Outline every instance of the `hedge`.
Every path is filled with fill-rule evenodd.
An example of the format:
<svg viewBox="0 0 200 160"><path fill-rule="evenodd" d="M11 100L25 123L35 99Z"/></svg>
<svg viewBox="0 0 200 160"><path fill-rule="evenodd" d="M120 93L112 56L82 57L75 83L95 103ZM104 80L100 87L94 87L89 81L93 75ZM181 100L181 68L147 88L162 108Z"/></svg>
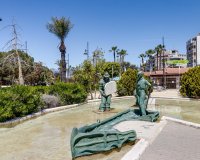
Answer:
<svg viewBox="0 0 200 160"><path fill-rule="evenodd" d="M66 105L84 102L85 101L87 97L87 93L84 89L84 87L79 84L67 83L57 83L57 84L49 86L13 86L5 88L1 88L0 91L0 122L3 122L12 119L25 116L26 115L40 111L46 106L48 107L50 106L49 102L55 104L50 100L48 99L52 97L54 101L54 99L59 100L59 103L56 103L57 104L62 105ZM48 97L47 101L44 100L44 97ZM44 95L51 95L49 96L42 96Z"/></svg>

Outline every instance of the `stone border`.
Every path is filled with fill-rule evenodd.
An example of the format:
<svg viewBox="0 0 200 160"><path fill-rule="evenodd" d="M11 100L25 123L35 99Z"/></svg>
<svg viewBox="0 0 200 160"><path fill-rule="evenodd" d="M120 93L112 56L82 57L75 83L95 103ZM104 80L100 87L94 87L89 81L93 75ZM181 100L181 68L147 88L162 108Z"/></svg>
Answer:
<svg viewBox="0 0 200 160"><path fill-rule="evenodd" d="M168 99L177 100L181 100L190 101L188 100L196 101L200 101L200 99L191 98L183 97L167 97L163 96L159 97L155 96L150 96L150 98L163 99Z"/></svg>
<svg viewBox="0 0 200 160"><path fill-rule="evenodd" d="M89 100L83 103L78 104L74 104L70 105L62 106L51 108L45 109L39 112L34 113L26 116L10 120L5 122L1 122L0 125L0 127L7 127L11 126L12 127L18 124L27 120L28 120L39 117L40 116L45 115L45 114L63 110L75 108L80 106L84 104L95 102L98 102L102 100L100 99L95 99L93 100ZM122 97L114 97L111 99L122 99L126 98L126 99L134 97L135 96L126 96Z"/></svg>
<svg viewBox="0 0 200 160"><path fill-rule="evenodd" d="M163 120L171 121L181 124L191 127L195 128L200 129L200 124L187 121L178 119L165 116L163 116L162 119Z"/></svg>

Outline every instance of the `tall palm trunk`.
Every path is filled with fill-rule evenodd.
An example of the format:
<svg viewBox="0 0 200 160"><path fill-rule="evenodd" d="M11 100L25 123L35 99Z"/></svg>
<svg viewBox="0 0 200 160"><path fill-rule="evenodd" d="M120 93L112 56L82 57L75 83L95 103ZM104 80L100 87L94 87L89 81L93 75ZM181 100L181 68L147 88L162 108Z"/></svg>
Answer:
<svg viewBox="0 0 200 160"><path fill-rule="evenodd" d="M159 55L159 70L161 70L161 64L162 64L161 60L161 56L162 56L160 52Z"/></svg>
<svg viewBox="0 0 200 160"><path fill-rule="evenodd" d="M115 50L113 54L114 58L114 62L116 62L116 55Z"/></svg>
<svg viewBox="0 0 200 160"><path fill-rule="evenodd" d="M157 59L157 71L158 69L158 51L156 55Z"/></svg>
<svg viewBox="0 0 200 160"><path fill-rule="evenodd" d="M59 48L59 49L61 53L61 71L60 73L61 75L60 74L61 82L66 82L66 62L65 58L66 48L63 40L62 39L60 47Z"/></svg>

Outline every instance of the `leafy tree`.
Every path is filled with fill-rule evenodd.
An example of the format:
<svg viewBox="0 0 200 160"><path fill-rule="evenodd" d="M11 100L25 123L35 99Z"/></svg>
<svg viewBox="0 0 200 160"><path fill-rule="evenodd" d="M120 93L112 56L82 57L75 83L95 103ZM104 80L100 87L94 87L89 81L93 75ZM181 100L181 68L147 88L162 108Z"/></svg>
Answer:
<svg viewBox="0 0 200 160"><path fill-rule="evenodd" d="M106 72L108 72L110 76L114 78L115 77L119 76L120 71L120 67L119 63L115 62L105 62L103 66L103 73L102 74Z"/></svg>
<svg viewBox="0 0 200 160"><path fill-rule="evenodd" d="M109 50L109 52L113 52L114 62L116 62L116 52L117 54L119 50L117 46L114 46L110 49L112 50Z"/></svg>
<svg viewBox="0 0 200 160"><path fill-rule="evenodd" d="M135 91L137 76L137 72L139 71L135 70L129 68L127 71L122 74L121 78L117 84L117 88L118 92L117 90L119 96L129 96L133 95L134 89Z"/></svg>
<svg viewBox="0 0 200 160"><path fill-rule="evenodd" d="M126 70L129 68L133 69L137 69L136 65L132 64L129 62L124 62L123 65Z"/></svg>
<svg viewBox="0 0 200 160"><path fill-rule="evenodd" d="M70 20L69 18L61 17L60 19L56 17L52 17L52 23L48 23L47 25L47 29L50 30L48 31L54 34L59 38L60 42L59 51L60 49L61 55L61 74L60 78L61 76L61 81L64 82L66 81L66 63L65 59L66 47L64 43L64 41L68 34L71 29L72 29L73 25L72 25Z"/></svg>
<svg viewBox="0 0 200 160"><path fill-rule="evenodd" d="M76 68L73 73L73 77L74 81L83 85L84 86L87 93L90 93L91 97L91 99L93 99L92 90L93 92L95 77L95 69L90 61L85 60L82 65Z"/></svg>
<svg viewBox="0 0 200 160"><path fill-rule="evenodd" d="M199 98L200 98L200 66L196 66L196 67L189 69L189 71L183 74L181 78L181 87L180 91L181 95L190 97Z"/></svg>
<svg viewBox="0 0 200 160"><path fill-rule="evenodd" d="M26 53L22 51L18 50L18 52L22 66L23 77L25 84L32 85L44 83L52 83L54 80L53 72L49 69L46 67L41 64L43 63L38 63L34 62L34 58L30 56ZM16 57L10 57L9 61L6 61L5 63L5 58L9 56L11 51L7 52L0 52L0 80L1 84L6 85L18 84L18 66Z"/></svg>
<svg viewBox="0 0 200 160"><path fill-rule="evenodd" d="M92 58L93 64L95 66L100 62L104 60L104 51L103 53L102 49L97 48L95 51L94 50L92 54L93 60Z"/></svg>

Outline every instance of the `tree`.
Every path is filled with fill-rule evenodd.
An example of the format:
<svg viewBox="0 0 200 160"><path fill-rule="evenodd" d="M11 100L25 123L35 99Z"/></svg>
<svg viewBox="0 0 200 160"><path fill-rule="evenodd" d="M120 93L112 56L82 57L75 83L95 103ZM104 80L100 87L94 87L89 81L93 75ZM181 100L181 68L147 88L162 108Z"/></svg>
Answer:
<svg viewBox="0 0 200 160"><path fill-rule="evenodd" d="M109 50L109 52L113 52L114 62L116 62L116 53L120 50L116 47L118 46L114 46L110 49L112 50Z"/></svg>
<svg viewBox="0 0 200 160"><path fill-rule="evenodd" d="M134 92L136 86L137 74L137 72L139 71L135 70L129 68L127 71L122 74L121 78L117 84L117 91L119 96L132 96Z"/></svg>
<svg viewBox="0 0 200 160"><path fill-rule="evenodd" d="M142 53L143 54L140 54L138 58L141 58L142 66L141 64L142 67L143 72L144 70L144 59L146 56L146 55Z"/></svg>
<svg viewBox="0 0 200 160"><path fill-rule="evenodd" d="M93 65L96 66L96 64L103 60L104 58L104 51L103 53L102 49L97 48L95 51L94 50L92 54L93 60Z"/></svg>
<svg viewBox="0 0 200 160"><path fill-rule="evenodd" d="M123 64L123 65L126 71L128 68L134 69L137 69L136 65L129 63L131 62L126 62L126 60Z"/></svg>
<svg viewBox="0 0 200 160"><path fill-rule="evenodd" d="M149 60L150 66L150 71L152 69L153 57L153 56L155 52L155 50L150 49L145 52L145 53Z"/></svg>
<svg viewBox="0 0 200 160"><path fill-rule="evenodd" d="M163 51L164 47L163 45L159 44L159 45L155 47L155 49L157 60L157 70L160 69L161 69L161 55ZM159 61L159 68L158 65L158 55L160 60Z"/></svg>
<svg viewBox="0 0 200 160"><path fill-rule="evenodd" d="M24 85L24 79L22 71L22 65L20 56L18 52L18 46L22 44L19 44L19 38L18 33L16 29L16 24L13 23L12 25L7 25L10 27L12 27L12 32L13 38L12 36L11 40L9 40L5 46L9 45L10 48L13 48L11 49L12 53L10 52L9 52L10 54L6 57L4 58L4 62L2 63L6 63L7 61L11 61L9 60L14 58L13 57L15 58L16 56L16 59L18 67L18 84L23 85Z"/></svg>
<svg viewBox="0 0 200 160"><path fill-rule="evenodd" d="M120 67L119 63L115 62L105 62L103 66L103 73L102 74L104 74L106 72L108 72L111 78L113 78L119 76L120 71Z"/></svg>
<svg viewBox="0 0 200 160"><path fill-rule="evenodd" d="M20 59L22 68L24 83L27 85L33 85L41 83L52 83L54 80L53 72L49 69L47 67L43 66L41 62L37 63L38 62L34 62L34 58L30 56L26 53L20 50L16 51L18 52ZM10 56L9 59L10 60L5 61L6 56L7 57L13 53L12 49L11 51L7 52L0 52L0 78L1 84L6 85L18 84L18 60L16 55L14 56Z"/></svg>
<svg viewBox="0 0 200 160"><path fill-rule="evenodd" d="M73 77L74 81L79 83L83 85L84 86L87 93L90 93L91 97L91 99L93 99L93 95L92 92L94 88L95 70L95 69L90 61L86 60L85 60L81 66L77 67L76 68L73 73Z"/></svg>
<svg viewBox="0 0 200 160"><path fill-rule="evenodd" d="M122 72L123 74L124 70L124 65L123 67L124 62L124 58L127 54L128 55L126 50L122 49L117 53L119 55L120 59L120 64L121 68L120 75L120 77Z"/></svg>
<svg viewBox="0 0 200 160"><path fill-rule="evenodd" d="M196 98L200 98L200 66L196 66L196 67L189 69L189 71L183 74L181 78L181 87L180 92L182 96L192 97Z"/></svg>
<svg viewBox="0 0 200 160"><path fill-rule="evenodd" d="M59 38L60 42L59 51L60 49L61 55L61 74L60 78L61 76L61 81L64 82L66 81L66 63L65 59L66 47L64 41L68 34L71 29L72 29L73 25L72 25L70 20L69 18L61 17L60 19L56 17L52 17L52 22L47 24L47 28L49 31L50 32L54 34Z"/></svg>

